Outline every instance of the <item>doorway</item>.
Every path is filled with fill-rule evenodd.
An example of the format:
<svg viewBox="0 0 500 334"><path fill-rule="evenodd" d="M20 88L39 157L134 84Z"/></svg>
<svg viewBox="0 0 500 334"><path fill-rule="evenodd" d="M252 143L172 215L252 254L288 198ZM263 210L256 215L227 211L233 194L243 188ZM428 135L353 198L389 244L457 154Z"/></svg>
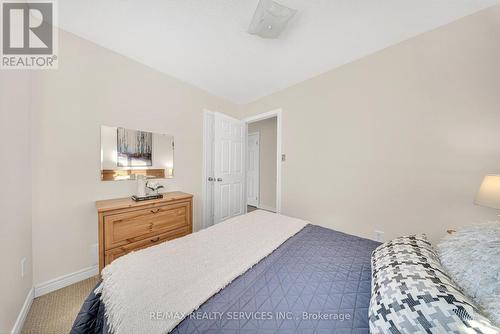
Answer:
<svg viewBox="0 0 500 334"><path fill-rule="evenodd" d="M259 209L276 212L276 205L277 161L277 117L271 117L269 118L255 121L247 122L247 176L246 180L247 198L247 211L251 211Z"/></svg>

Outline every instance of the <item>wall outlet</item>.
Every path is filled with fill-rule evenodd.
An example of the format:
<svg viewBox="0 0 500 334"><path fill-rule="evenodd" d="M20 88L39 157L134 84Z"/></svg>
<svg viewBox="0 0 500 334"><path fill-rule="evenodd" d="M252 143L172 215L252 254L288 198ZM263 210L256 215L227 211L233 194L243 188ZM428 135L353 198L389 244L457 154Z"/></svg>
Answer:
<svg viewBox="0 0 500 334"><path fill-rule="evenodd" d="M91 264L93 265L97 265L98 263L98 244L93 244L89 246L89 250L91 259Z"/></svg>
<svg viewBox="0 0 500 334"><path fill-rule="evenodd" d="M384 232L382 231L377 230L373 231L375 232L375 240L381 242L385 241L384 240Z"/></svg>
<svg viewBox="0 0 500 334"><path fill-rule="evenodd" d="M21 278L24 278L25 274L25 270L26 258L24 258L26 257L22 258L20 262L21 266Z"/></svg>

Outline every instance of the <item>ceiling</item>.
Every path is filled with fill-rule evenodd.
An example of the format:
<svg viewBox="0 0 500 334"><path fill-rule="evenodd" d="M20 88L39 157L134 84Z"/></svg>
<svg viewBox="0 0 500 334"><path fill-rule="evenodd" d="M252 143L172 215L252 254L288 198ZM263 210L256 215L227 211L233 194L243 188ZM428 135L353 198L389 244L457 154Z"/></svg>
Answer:
<svg viewBox="0 0 500 334"><path fill-rule="evenodd" d="M259 0L59 0L59 25L66 30L200 88L238 104L247 103L414 36L500 2L499 0L277 0L282 4L299 10L280 39L269 40L250 35L246 31Z"/></svg>

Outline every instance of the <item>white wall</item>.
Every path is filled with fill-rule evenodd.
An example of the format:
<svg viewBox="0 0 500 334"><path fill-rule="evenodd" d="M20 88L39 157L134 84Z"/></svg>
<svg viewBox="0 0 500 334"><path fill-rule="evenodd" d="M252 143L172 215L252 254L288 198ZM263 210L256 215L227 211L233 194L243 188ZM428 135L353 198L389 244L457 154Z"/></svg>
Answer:
<svg viewBox="0 0 500 334"><path fill-rule="evenodd" d="M276 173L277 137L277 118L275 117L248 124L248 133L259 132L260 136L259 149L259 206L264 209L275 210L276 208L276 187L277 177Z"/></svg>
<svg viewBox="0 0 500 334"><path fill-rule="evenodd" d="M407 233L427 232L434 242L445 233L446 229L495 218L498 211L473 206L473 199L483 177L487 172L500 172L500 44L498 39L500 28L500 5L471 16L404 42L242 107L241 112L243 117L281 108L283 112L283 147L288 159L283 165L283 213L303 218L334 229L373 238L375 230L385 231L386 239Z"/></svg>
<svg viewBox="0 0 500 334"><path fill-rule="evenodd" d="M229 114L235 113L237 109L234 105L103 48L61 30L59 39L60 51L59 70L38 72L34 76L33 105L33 170L33 232L34 280L36 284L91 266L97 261L91 256L90 246L97 243L97 216L94 204L96 200L130 196L136 189L135 181L100 182L100 125L120 126L133 129L141 129L174 135L175 141L175 179L163 181L168 190L180 190L194 194L194 230L201 228L202 134L202 112L204 108Z"/></svg>
<svg viewBox="0 0 500 334"><path fill-rule="evenodd" d="M31 188L31 132L30 97L30 71L18 71L0 70L0 169L1 185L0 208L1 215L0 228L0 333L6 333L10 332L32 285L32 246L31 215L32 211ZM25 257L25 275L21 278L21 261Z"/></svg>

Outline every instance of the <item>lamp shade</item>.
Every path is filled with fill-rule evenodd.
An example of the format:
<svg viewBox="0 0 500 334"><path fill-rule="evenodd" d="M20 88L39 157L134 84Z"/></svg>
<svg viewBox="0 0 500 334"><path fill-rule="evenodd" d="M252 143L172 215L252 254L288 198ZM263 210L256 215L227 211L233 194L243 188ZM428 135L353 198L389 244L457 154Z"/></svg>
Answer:
<svg viewBox="0 0 500 334"><path fill-rule="evenodd" d="M486 175L481 185L476 197L475 202L478 206L479 205L492 208L500 209L500 174L489 174L491 175Z"/></svg>

